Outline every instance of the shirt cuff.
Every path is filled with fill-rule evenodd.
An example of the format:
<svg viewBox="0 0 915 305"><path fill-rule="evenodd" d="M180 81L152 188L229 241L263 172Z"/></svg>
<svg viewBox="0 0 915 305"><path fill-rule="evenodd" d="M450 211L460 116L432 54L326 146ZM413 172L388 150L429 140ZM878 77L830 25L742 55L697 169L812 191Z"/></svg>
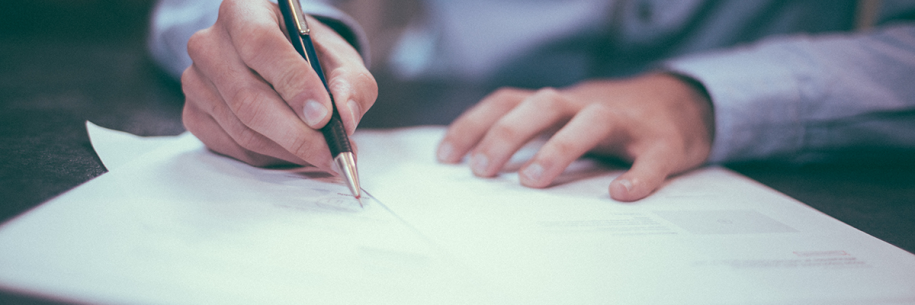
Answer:
<svg viewBox="0 0 915 305"><path fill-rule="evenodd" d="M715 134L708 162L717 163L770 159L791 159L803 146L804 136L801 103L805 96L815 95L812 79L800 74L793 67L804 64L804 59L776 46L750 47L678 58L664 63L663 68L671 72L693 78L704 86L712 101L715 123Z"/></svg>

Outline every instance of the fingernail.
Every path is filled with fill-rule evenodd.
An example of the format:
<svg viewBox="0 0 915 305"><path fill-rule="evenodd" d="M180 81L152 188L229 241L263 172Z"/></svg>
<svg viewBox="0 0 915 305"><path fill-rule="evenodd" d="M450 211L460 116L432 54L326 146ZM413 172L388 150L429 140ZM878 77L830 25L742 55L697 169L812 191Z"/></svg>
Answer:
<svg viewBox="0 0 915 305"><path fill-rule="evenodd" d="M322 104L314 100L308 100L303 108L303 112L305 121L310 127L315 127L326 117L328 113L328 109Z"/></svg>
<svg viewBox="0 0 915 305"><path fill-rule="evenodd" d="M538 163L533 163L522 170L522 174L531 182L535 183L539 183L542 176L544 170L542 166Z"/></svg>
<svg viewBox="0 0 915 305"><path fill-rule="evenodd" d="M632 184L628 179L622 179L618 181L620 185L621 185L626 189L627 193L631 193L633 185Z"/></svg>
<svg viewBox="0 0 915 305"><path fill-rule="evenodd" d="M489 161L487 156L483 154L475 154L471 161L471 168L474 173L481 176L486 175L486 171L488 166L488 161Z"/></svg>
<svg viewBox="0 0 915 305"><path fill-rule="evenodd" d="M349 109L350 114L352 118L352 125L354 129L358 126L359 121L361 114L362 113L361 108L358 103L353 100L350 100L347 102L347 106Z"/></svg>
<svg viewBox="0 0 915 305"><path fill-rule="evenodd" d="M444 142L439 145L439 147L437 153L437 157L439 161L444 162L449 162L453 153L453 146L448 142Z"/></svg>

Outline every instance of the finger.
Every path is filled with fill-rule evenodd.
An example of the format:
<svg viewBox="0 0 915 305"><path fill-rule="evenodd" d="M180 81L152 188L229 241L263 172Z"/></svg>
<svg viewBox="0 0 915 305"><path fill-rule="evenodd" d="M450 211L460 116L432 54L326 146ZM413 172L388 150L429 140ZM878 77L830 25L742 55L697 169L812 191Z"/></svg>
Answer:
<svg viewBox="0 0 915 305"><path fill-rule="evenodd" d="M225 32L238 56L245 65L249 67L270 84L279 95L307 125L314 129L318 129L324 126L330 118L331 102L323 83L307 61L296 51L283 31L281 18L276 5L253 6L248 3L232 1L225 1L220 8L220 15L225 14Z"/></svg>
<svg viewBox="0 0 915 305"><path fill-rule="evenodd" d="M526 186L540 188L548 186L573 162L599 144L605 144L609 141L618 141L623 138L617 135L621 121L611 108L598 104L593 104L578 112L573 118L544 144L533 158L524 165L519 172L519 178L521 183Z"/></svg>
<svg viewBox="0 0 915 305"><path fill-rule="evenodd" d="M501 117L512 109L531 93L530 91L510 88L503 88L491 94L457 118L449 127L437 150L437 157L440 162L449 163L455 163L460 162L464 155L468 152L481 140L492 125Z"/></svg>
<svg viewBox="0 0 915 305"><path fill-rule="evenodd" d="M232 137L229 136L212 117L196 108L186 105L184 109L182 117L185 127L211 150L215 152L255 166L262 167L282 164L288 161L257 153L247 149L237 144Z"/></svg>
<svg viewBox="0 0 915 305"><path fill-rule="evenodd" d="M310 128L302 121L264 80L247 68L235 52L231 45L227 45L224 32L222 38L216 35L203 35L198 39L189 41L189 54L196 58L195 63L204 77L209 79L236 118L244 125L274 142L296 157L325 170L330 170L331 159L329 151L321 133ZM216 120L231 117L230 115L219 115ZM235 137L245 137L240 134L231 134ZM225 130L230 133L234 130Z"/></svg>
<svg viewBox="0 0 915 305"><path fill-rule="evenodd" d="M568 117L571 103L556 90L551 88L546 88L540 90L524 99L520 104L505 115L494 124L472 152L470 164L472 170L477 176L488 177L496 174L518 149L545 130L554 126L564 124Z"/></svg>
<svg viewBox="0 0 915 305"><path fill-rule="evenodd" d="M292 163L303 165L309 164L290 153L271 140L245 126L230 110L222 101L213 85L207 80L202 78L196 66L192 65L182 76L182 86L185 92L186 99L185 108L185 114L190 115L183 118L187 125L193 125L197 131L198 138L203 138L228 136L234 146L259 156L266 156ZM248 162L247 153L238 153L233 146L233 150L223 149L213 149L219 152L228 155L256 166L262 164L261 158L249 159L254 161ZM220 143L220 148L226 148L228 143ZM211 137L208 132L214 132Z"/></svg>
<svg viewBox="0 0 915 305"><path fill-rule="evenodd" d="M623 201L633 201L641 199L647 196L657 189L673 171L676 168L675 163L678 157L674 150L670 148L667 144L659 143L645 151L644 153L637 155L630 169L626 172L612 181L609 187L609 192L611 197L616 200Z"/></svg>
<svg viewBox="0 0 915 305"><path fill-rule="evenodd" d="M374 103L377 97L377 84L368 70L356 68L359 70L354 72L350 69L338 68L331 73L330 80L330 87L336 104L336 108L344 125L347 134L351 136L367 111Z"/></svg>
<svg viewBox="0 0 915 305"><path fill-rule="evenodd" d="M354 48L334 31L322 23L309 18L309 24L312 28L312 35L318 56L326 73L328 84L347 133L352 135L360 120L377 99L378 89L375 79L365 66L361 56Z"/></svg>

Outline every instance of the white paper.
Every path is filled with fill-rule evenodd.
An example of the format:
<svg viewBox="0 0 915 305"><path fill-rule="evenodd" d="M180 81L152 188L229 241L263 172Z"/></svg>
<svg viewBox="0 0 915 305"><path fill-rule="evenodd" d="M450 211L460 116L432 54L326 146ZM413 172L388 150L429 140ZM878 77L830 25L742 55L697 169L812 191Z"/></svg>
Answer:
<svg viewBox="0 0 915 305"><path fill-rule="evenodd" d="M559 179L568 183L541 190L520 187L516 173L504 173L493 179L474 178L466 165L439 165L434 158L435 147L443 135L443 128L419 128L410 130L364 132L360 135L360 168L364 186L406 220L518 303L571 304L856 304L915 303L915 256L870 236L745 177L722 168L704 168L673 179L658 192L634 204L611 201L606 186L623 171L594 170L594 165L579 161ZM516 155L519 164L529 152Z"/></svg>
<svg viewBox="0 0 915 305"><path fill-rule="evenodd" d="M110 129L99 126L89 121L86 121L87 132L92 145L103 164L108 170L112 170L138 158L145 154L185 137L194 137L188 131L178 136L166 136L144 137L138 136L125 132Z"/></svg>
<svg viewBox="0 0 915 305"><path fill-rule="evenodd" d="M0 285L9 289L90 303L244 304L319 303L351 304L366 303L429 303L441 297L469 302L485 293L465 294L476 289L450 257L368 195L364 197L362 208L340 181L324 173L305 170L284 171L259 169L210 153L192 136L153 151L57 198L4 225L0 233Z"/></svg>
<svg viewBox="0 0 915 305"><path fill-rule="evenodd" d="M653 196L633 204L611 201L606 185L621 172L584 161L576 164L560 179L563 183L541 191L520 186L511 171L489 180L473 177L465 165L442 165L434 161L434 149L444 130L439 127L360 132L353 138L360 146L359 165L364 189L380 202L369 202L364 210L355 208L342 183L318 173L260 170L210 153L192 138L158 149L39 207L0 228L0 286L85 302L102 303L432 303L555 304L888 304L915 303L915 256L859 231L753 181L722 168L704 168L675 178ZM518 162L530 154L519 153Z"/></svg>

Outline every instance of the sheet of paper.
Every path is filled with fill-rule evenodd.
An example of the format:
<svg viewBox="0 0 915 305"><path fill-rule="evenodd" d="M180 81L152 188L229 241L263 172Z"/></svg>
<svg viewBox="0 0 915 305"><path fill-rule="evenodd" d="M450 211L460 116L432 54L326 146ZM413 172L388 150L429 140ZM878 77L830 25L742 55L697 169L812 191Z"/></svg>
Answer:
<svg viewBox="0 0 915 305"><path fill-rule="evenodd" d="M370 196L364 198L362 208L340 181L324 173L305 170L262 170L210 153L194 137L186 137L119 167L3 225L0 234L0 286L14 290L89 303L244 304L320 303L343 304L378 303L431 303L441 297L468 302L487 294L478 291L460 266L436 246Z"/></svg>
<svg viewBox="0 0 915 305"><path fill-rule="evenodd" d="M870 236L749 179L722 168L701 169L671 180L667 185L647 199L632 204L611 201L606 186L622 171L594 170L594 164L579 162L560 179L567 182L541 191L519 186L516 173L504 173L495 179L474 178L466 165L438 165L433 152L444 131L435 127L406 130L364 132L358 135L363 186L408 222L442 246L494 286L521 303L578 304L872 304L915 303L915 256ZM521 152L514 163L521 163L530 152Z"/></svg>
<svg viewBox="0 0 915 305"><path fill-rule="evenodd" d="M209 153L195 141L182 140L151 152L0 227L0 286L87 302L118 303L351 303L634 304L888 304L915 303L915 257L735 173L719 168L702 169L671 180L662 190L637 204L611 201L605 188L619 172L583 160L562 176L560 184L544 190L524 189L510 171L492 179L476 179L464 165L444 165L434 162L434 149L444 130L440 126L386 131L360 131L354 138L360 145L359 165L364 189L379 200L368 203L364 211L347 204L346 187L319 173L259 170ZM527 150L517 155L516 164L530 154Z"/></svg>
<svg viewBox="0 0 915 305"><path fill-rule="evenodd" d="M147 153L176 141L180 140L185 137L194 137L188 132L175 136L141 137L125 132L110 129L99 126L89 121L86 121L86 128L92 145L103 164L108 170L112 170L138 158Z"/></svg>

